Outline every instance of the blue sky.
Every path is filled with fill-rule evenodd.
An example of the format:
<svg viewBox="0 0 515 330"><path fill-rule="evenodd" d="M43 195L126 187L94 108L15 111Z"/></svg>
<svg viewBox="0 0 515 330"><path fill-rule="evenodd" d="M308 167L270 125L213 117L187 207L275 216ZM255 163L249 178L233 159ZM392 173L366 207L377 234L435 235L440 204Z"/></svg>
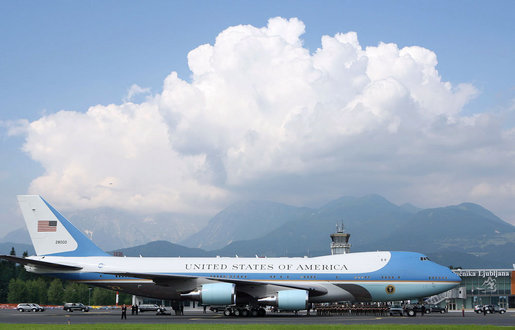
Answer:
<svg viewBox="0 0 515 330"><path fill-rule="evenodd" d="M434 52L438 59L437 70L443 81L453 84L471 84L478 92L461 107L459 113L463 117L479 114L503 114L502 129L513 129L514 80L515 30L513 16L515 4L511 1L218 1L1 1L0 6L0 116L1 125L0 206L6 211L1 222L8 223L10 218L18 217L14 196L28 191L31 182L50 169L46 161L21 151L28 136L7 134L13 122L23 118L33 122L62 110L84 113L93 105L121 104L133 84L150 89L152 96L163 92L163 81L173 70L186 82L193 82L187 56L190 51L203 44L214 44L216 37L227 28L242 24L262 28L272 17L297 18L305 24L305 33L301 35L303 45L312 55L321 45L321 36L356 31L361 47L376 46L381 42L395 44L400 48L407 46L419 46ZM455 191L445 189L440 199L423 196L410 200L409 188L397 188L404 193L389 191L382 186L367 185L364 189L354 189L343 177L339 184L350 186L342 194L380 193L395 202L414 202L423 207L436 206L447 199L449 203L472 200L488 208L508 221L515 222L515 210L495 201L496 196L473 198L463 190ZM244 184L227 182L215 186L233 195L241 189L254 191L248 198L267 198L269 189L284 190L284 195L276 196L278 201L297 203L318 203L327 198L340 196L336 187L327 195L310 198L297 198L287 194L285 188L255 183L262 181L255 176ZM469 188L485 187L488 192L505 179L485 177ZM316 180L321 174L299 170L295 175ZM495 164L478 166L478 172L498 172ZM217 202L212 210L220 209L235 198L231 197ZM446 175L459 172L461 164L450 165ZM512 197L510 187L504 189L503 203ZM293 179L281 173L273 173L287 183ZM72 202L58 199L58 204L74 206ZM411 182L405 185L414 188L417 183ZM9 230L17 225L6 225Z"/></svg>

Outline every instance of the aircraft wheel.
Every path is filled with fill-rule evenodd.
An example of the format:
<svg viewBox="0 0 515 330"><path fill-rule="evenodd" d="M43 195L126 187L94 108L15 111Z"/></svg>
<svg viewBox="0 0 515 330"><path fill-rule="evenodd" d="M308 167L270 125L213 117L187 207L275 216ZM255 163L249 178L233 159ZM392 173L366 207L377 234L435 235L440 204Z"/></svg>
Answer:
<svg viewBox="0 0 515 330"><path fill-rule="evenodd" d="M251 311L251 315L252 317L256 317L260 314L259 313L257 309L252 309Z"/></svg>
<svg viewBox="0 0 515 330"><path fill-rule="evenodd" d="M244 308L241 312L241 316L246 317L250 316L249 315L249 310L245 308L245 310Z"/></svg>
<svg viewBox="0 0 515 330"><path fill-rule="evenodd" d="M224 310L224 316L231 316L232 312L231 313L231 309L228 308Z"/></svg>
<svg viewBox="0 0 515 330"><path fill-rule="evenodd" d="M258 315L262 317L264 317L266 314L266 310L264 308L260 308L258 311Z"/></svg>
<svg viewBox="0 0 515 330"><path fill-rule="evenodd" d="M235 309L234 312L234 316L238 317L241 316L241 312L240 309Z"/></svg>

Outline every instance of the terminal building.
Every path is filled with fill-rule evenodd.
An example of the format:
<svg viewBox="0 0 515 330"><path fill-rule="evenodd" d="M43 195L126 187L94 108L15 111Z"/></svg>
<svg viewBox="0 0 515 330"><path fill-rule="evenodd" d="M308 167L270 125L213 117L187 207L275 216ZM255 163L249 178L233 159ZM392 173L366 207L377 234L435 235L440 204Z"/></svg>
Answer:
<svg viewBox="0 0 515 330"><path fill-rule="evenodd" d="M455 269L454 272L463 279L460 285L461 292L457 292L459 296L451 298L447 301L449 308L454 307L460 310L463 304L466 309L474 308L475 305L498 305L504 309L515 308L515 269Z"/></svg>

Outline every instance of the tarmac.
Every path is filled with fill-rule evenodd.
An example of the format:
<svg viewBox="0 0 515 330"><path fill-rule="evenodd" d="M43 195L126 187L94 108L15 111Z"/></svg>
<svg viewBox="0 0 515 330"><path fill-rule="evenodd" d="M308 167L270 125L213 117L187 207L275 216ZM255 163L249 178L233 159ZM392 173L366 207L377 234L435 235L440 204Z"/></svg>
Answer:
<svg viewBox="0 0 515 330"><path fill-rule="evenodd" d="M153 324L271 324L279 325L322 324L344 325L349 324L365 324L369 325L386 324L422 325L426 324L439 325L486 325L515 327L515 312L509 312L502 315L494 314L483 315L472 312L466 312L464 318L460 312L453 312L442 314L430 314L416 317L398 316L318 316L312 314L308 317L304 312L297 315L293 313L269 313L264 317L227 317L222 314L208 311L205 315L201 309L193 309L185 310L184 316L166 315L157 315L153 312L147 312L132 316L129 309L126 320L121 320L121 313L119 309L103 310L92 310L88 312L66 312L61 309L47 310L43 312L21 312L11 309L1 309L0 314L0 323L9 324L89 324L112 323Z"/></svg>

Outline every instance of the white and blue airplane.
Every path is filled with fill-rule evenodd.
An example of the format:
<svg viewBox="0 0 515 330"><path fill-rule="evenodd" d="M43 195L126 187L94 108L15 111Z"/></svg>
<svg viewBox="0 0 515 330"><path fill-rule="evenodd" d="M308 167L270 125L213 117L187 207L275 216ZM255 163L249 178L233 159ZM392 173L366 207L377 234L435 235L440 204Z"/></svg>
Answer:
<svg viewBox="0 0 515 330"><path fill-rule="evenodd" d="M194 258L117 257L106 254L39 195L19 195L18 201L37 255L24 258L4 255L0 257L25 265L26 271L121 291L140 296L171 300L197 300L204 305L225 305L246 313L264 314L264 306L275 306L282 310L307 310L311 303L346 301L396 301L431 296L448 290L458 285L462 279L448 268L432 262L423 254L412 252L395 252L385 251L353 253L315 257L275 258L250 258L228 257Z"/></svg>

